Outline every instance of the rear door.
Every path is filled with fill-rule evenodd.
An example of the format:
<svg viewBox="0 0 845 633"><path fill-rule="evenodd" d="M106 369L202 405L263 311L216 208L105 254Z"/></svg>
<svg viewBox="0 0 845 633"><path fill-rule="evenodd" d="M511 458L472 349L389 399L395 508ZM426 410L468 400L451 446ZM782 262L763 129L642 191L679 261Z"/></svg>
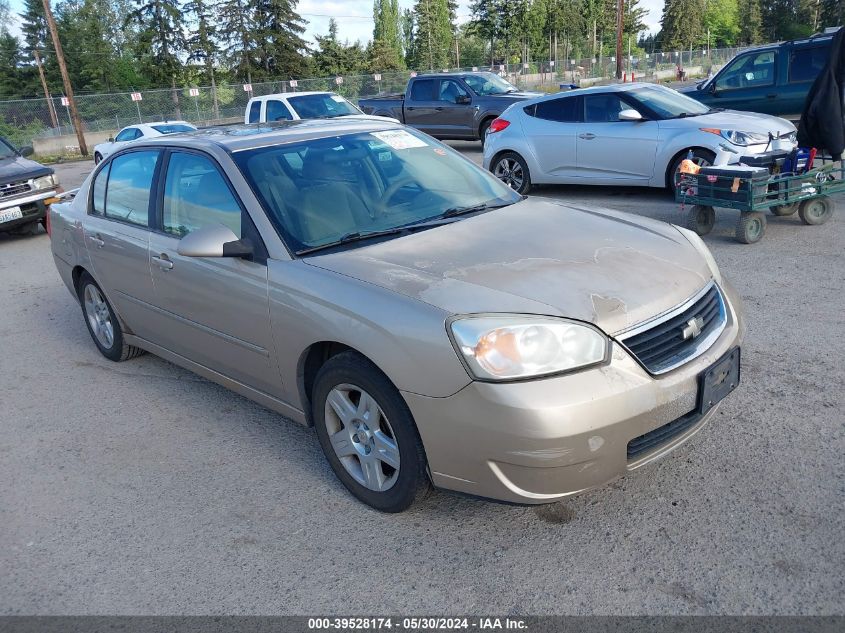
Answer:
<svg viewBox="0 0 845 633"><path fill-rule="evenodd" d="M542 182L571 182L577 175L577 136L583 112L582 97L573 95L540 102L524 108L526 116L521 117L524 134L530 145L536 161L544 175Z"/></svg>
<svg viewBox="0 0 845 633"><path fill-rule="evenodd" d="M742 54L733 59L714 79L713 99L710 103L713 107L771 114L777 113L780 107L778 89L776 82L779 54L777 49L766 50Z"/></svg>
<svg viewBox="0 0 845 633"><path fill-rule="evenodd" d="M620 121L618 116L621 110L637 108L626 100L622 93L608 92L583 95L584 107L584 123L580 125L577 137L577 170L578 176L595 184L646 184L653 174L654 162L658 140L659 128L657 121Z"/></svg>
<svg viewBox="0 0 845 633"><path fill-rule="evenodd" d="M435 89L438 82L432 78L413 79L411 88L404 101L404 111L405 123L430 134L434 134L434 128L439 124L437 107L440 107L440 102L435 99Z"/></svg>
<svg viewBox="0 0 845 633"><path fill-rule="evenodd" d="M784 52L788 55L788 61L785 80L779 91L778 115L797 121L800 118L808 92L813 82L827 63L831 48L831 40L826 41L794 46L789 50Z"/></svg>
<svg viewBox="0 0 845 633"><path fill-rule="evenodd" d="M140 336L147 338L153 333L150 318L154 294L150 272L148 246L150 234L149 223L151 200L150 191L154 186L161 155L160 150L148 149L141 151L129 151L103 164L94 179L88 204L88 213L83 224L86 247L93 265L93 275L129 329Z"/></svg>
<svg viewBox="0 0 845 633"><path fill-rule="evenodd" d="M260 236L231 186L215 161L205 154L180 150L170 152L164 167L155 217L155 229L150 236L150 259L157 306L168 324L160 329L156 342L169 350L262 392L278 397L282 391L278 370L270 353L271 346L266 256ZM180 256L177 251L179 239L192 231L214 224L221 224L231 229L238 238L249 238L256 248L256 255L252 261L240 258Z"/></svg>

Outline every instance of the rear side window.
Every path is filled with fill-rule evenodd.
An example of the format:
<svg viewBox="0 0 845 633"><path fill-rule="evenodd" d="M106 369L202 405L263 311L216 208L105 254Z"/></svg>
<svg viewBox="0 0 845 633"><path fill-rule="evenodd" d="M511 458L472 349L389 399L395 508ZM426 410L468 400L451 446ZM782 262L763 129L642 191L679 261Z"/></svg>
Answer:
<svg viewBox="0 0 845 633"><path fill-rule="evenodd" d="M271 122L275 121L290 120L292 119L292 115L284 103L278 100L268 100L266 103L266 121Z"/></svg>
<svg viewBox="0 0 845 633"><path fill-rule="evenodd" d="M105 204L106 186L111 165L110 162L98 173L94 180L93 187L91 213L98 215L103 215L105 210Z"/></svg>
<svg viewBox="0 0 845 633"><path fill-rule="evenodd" d="M412 85L410 99L416 101L429 101L433 100L434 84L434 80L430 79L424 79L420 80L415 80Z"/></svg>
<svg viewBox="0 0 845 633"><path fill-rule="evenodd" d="M789 70L789 83L809 82L814 80L825 66L830 52L830 47L814 47L795 49L790 53Z"/></svg>
<svg viewBox="0 0 845 633"><path fill-rule="evenodd" d="M210 225L221 224L231 229L236 236L241 237L241 208L216 166L207 158L194 154L175 152L169 158L165 183L162 226L165 232L180 238L188 233Z"/></svg>
<svg viewBox="0 0 845 633"><path fill-rule="evenodd" d="M112 160L109 173L104 204L104 213L106 217L141 226L149 226L148 210L153 177L160 155L159 151L139 151L121 155Z"/></svg>
<svg viewBox="0 0 845 633"><path fill-rule="evenodd" d="M260 122L260 117L261 101L253 101L251 105L250 104L248 123L256 123Z"/></svg>
<svg viewBox="0 0 845 633"><path fill-rule="evenodd" d="M531 114L537 118L558 122L578 122L581 120L579 104L580 100L578 97L568 97L540 102L536 104L536 109Z"/></svg>

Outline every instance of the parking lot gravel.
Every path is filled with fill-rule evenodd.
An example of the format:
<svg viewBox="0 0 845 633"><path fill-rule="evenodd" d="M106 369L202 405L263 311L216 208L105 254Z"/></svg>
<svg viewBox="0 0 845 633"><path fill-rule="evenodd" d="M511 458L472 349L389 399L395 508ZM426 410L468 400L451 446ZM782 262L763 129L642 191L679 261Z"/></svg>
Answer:
<svg viewBox="0 0 845 633"><path fill-rule="evenodd" d="M314 432L152 355L115 365L100 356L88 335L79 308L54 271L47 235L0 238L0 614L600 614L845 614L845 361L845 197L840 196L839 214L823 227L804 227L796 217L770 218L767 236L752 247L733 241L736 211L718 212L715 232L705 238L722 270L741 292L748 315L741 384L708 427L665 459L598 490L547 507L510 506L439 492L402 515L382 515L355 501L336 480L322 456ZM628 188L544 187L532 192L593 208L605 206L668 221L684 221L667 192ZM66 188L78 185L92 163L61 164L55 169ZM453 144L480 163L478 144Z"/></svg>

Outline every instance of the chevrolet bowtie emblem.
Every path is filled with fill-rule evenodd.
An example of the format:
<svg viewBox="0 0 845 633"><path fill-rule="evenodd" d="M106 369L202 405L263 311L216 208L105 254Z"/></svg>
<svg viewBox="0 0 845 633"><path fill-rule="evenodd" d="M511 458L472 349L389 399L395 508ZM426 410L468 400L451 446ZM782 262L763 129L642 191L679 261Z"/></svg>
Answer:
<svg viewBox="0 0 845 633"><path fill-rule="evenodd" d="M700 335L704 326L704 322L702 317L698 316L687 321L686 325L682 331L682 336L684 340L694 339Z"/></svg>

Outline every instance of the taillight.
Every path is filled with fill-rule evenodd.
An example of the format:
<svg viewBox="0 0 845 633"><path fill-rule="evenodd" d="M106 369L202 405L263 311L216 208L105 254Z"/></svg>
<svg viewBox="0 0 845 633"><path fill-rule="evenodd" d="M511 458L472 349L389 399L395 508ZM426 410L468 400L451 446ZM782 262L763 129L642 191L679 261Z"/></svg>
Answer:
<svg viewBox="0 0 845 633"><path fill-rule="evenodd" d="M494 133L499 132L507 128L510 124L510 122L502 118L498 118L493 120L489 127L488 132L490 134Z"/></svg>

